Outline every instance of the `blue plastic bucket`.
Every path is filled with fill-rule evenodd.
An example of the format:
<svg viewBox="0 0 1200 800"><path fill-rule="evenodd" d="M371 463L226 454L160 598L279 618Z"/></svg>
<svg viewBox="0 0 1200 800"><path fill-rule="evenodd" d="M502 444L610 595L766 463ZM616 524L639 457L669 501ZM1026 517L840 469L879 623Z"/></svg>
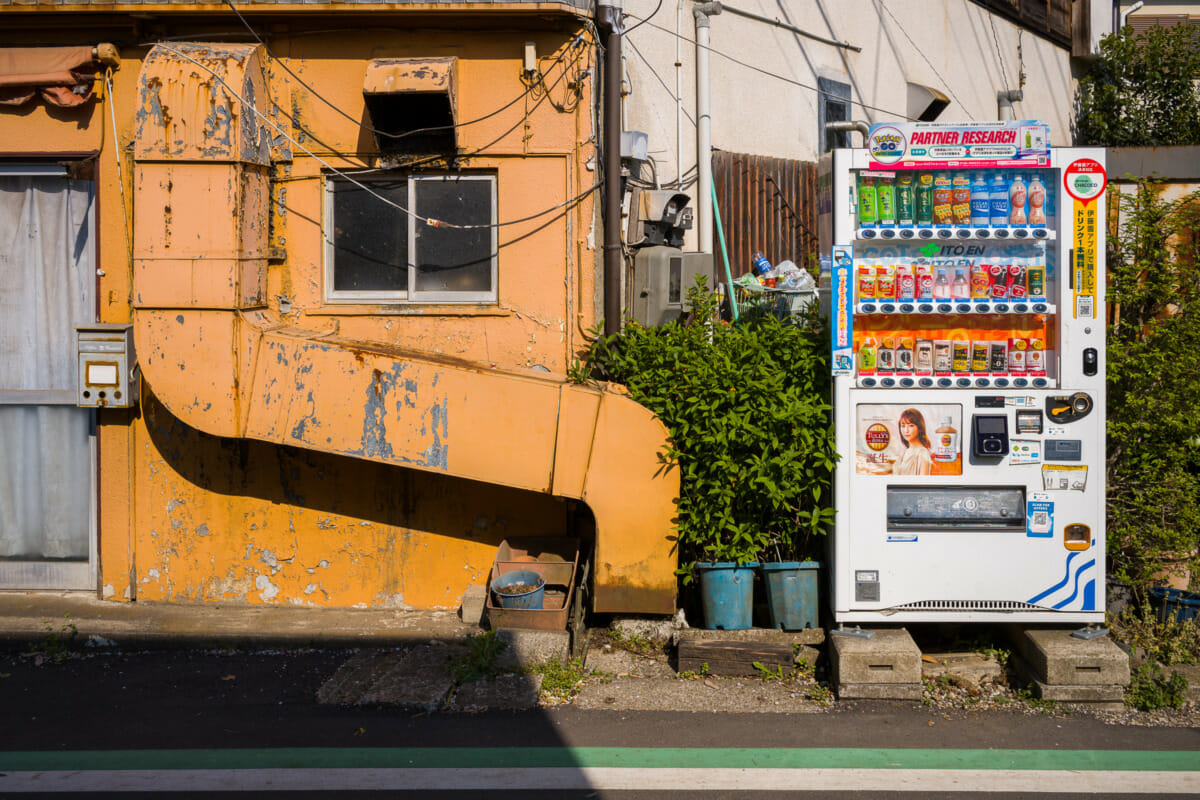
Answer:
<svg viewBox="0 0 1200 800"><path fill-rule="evenodd" d="M1200 612L1200 594L1164 587L1150 587L1150 595L1152 599L1159 607L1159 619L1164 621L1169 618L1173 618L1179 621L1194 620Z"/></svg>
<svg viewBox="0 0 1200 800"><path fill-rule="evenodd" d="M491 587L501 608L512 609L539 610L543 608L545 582L543 577L535 571L529 570L517 570L505 573L494 579ZM536 586L536 588L516 594L506 593L506 588L518 585Z"/></svg>
<svg viewBox="0 0 1200 800"><path fill-rule="evenodd" d="M696 564L695 568L699 575L704 622L704 628L726 630L742 630L752 627L753 595L753 583L756 561L740 565L735 562L703 562Z"/></svg>
<svg viewBox="0 0 1200 800"><path fill-rule="evenodd" d="M819 601L819 589L818 576L821 562L806 561L802 562L774 562L761 564L761 568L767 599L769 627L787 630L799 630L818 627Z"/></svg>

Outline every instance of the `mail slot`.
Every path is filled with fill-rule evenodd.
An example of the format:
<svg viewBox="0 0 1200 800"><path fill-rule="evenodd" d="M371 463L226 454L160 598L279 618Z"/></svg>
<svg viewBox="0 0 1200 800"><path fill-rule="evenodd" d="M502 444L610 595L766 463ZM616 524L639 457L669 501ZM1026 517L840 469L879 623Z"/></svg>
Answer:
<svg viewBox="0 0 1200 800"><path fill-rule="evenodd" d="M1025 531L1025 487L927 486L890 486L887 490L887 530L892 531L929 530L938 531Z"/></svg>
<svg viewBox="0 0 1200 800"><path fill-rule="evenodd" d="M77 326L78 382L77 406L85 407L129 408L137 405L140 385L133 345L132 326L128 324L95 324Z"/></svg>

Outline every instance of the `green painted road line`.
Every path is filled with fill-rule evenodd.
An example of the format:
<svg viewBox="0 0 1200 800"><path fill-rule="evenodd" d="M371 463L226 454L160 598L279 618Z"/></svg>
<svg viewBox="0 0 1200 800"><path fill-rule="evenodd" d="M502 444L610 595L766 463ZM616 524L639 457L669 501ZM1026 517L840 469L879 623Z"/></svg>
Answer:
<svg viewBox="0 0 1200 800"><path fill-rule="evenodd" d="M728 769L806 769L1100 771L1200 771L1200 751L1138 751L820 748L703 748L537 747L533 748L297 748L74 751L32 751L0 753L0 771L161 770L236 769L332 769L379 768L430 769L547 768Z"/></svg>

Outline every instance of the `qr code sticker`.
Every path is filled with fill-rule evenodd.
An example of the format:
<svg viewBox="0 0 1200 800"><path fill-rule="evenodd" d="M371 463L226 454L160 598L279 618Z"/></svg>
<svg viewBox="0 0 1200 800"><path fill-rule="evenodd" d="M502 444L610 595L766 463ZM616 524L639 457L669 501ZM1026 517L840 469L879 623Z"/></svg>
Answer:
<svg viewBox="0 0 1200 800"><path fill-rule="evenodd" d="M1076 318L1094 318L1094 298L1089 295L1081 295L1077 297Z"/></svg>
<svg viewBox="0 0 1200 800"><path fill-rule="evenodd" d="M1036 528L1043 528L1047 526L1049 522L1049 516L1047 512L1043 511L1038 511L1033 513L1033 526Z"/></svg>

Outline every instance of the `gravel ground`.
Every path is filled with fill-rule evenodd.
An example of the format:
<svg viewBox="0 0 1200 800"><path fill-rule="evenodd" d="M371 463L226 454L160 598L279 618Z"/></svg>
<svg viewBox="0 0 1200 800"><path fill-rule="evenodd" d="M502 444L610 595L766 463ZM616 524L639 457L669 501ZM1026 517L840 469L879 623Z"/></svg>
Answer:
<svg viewBox="0 0 1200 800"><path fill-rule="evenodd" d="M836 713L850 706L837 702L824 676L798 673L784 680L753 677L677 676L665 651L652 649L643 641L635 653L622 647L619 639L595 630L586 666L590 673L583 680L572 705L583 709L682 710L734 713ZM1168 727L1200 727L1200 704L1186 702L1182 708L1143 712L1127 706L1117 711L1103 711L1038 700L997 668L994 675L956 674L925 678L922 705L935 711L945 719L962 719L975 715L996 713L1060 717L1087 716L1112 725Z"/></svg>

